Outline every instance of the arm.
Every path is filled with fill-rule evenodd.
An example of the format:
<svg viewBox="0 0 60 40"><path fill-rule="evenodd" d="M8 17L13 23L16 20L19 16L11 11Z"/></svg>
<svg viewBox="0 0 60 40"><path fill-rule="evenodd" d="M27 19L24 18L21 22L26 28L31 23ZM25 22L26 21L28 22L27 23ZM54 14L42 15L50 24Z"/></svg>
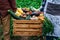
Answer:
<svg viewBox="0 0 60 40"><path fill-rule="evenodd" d="M10 5L13 11L15 12L17 8L16 5L16 1L14 0L9 0Z"/></svg>
<svg viewBox="0 0 60 40"><path fill-rule="evenodd" d="M42 3L40 7L40 11L43 12L44 11L45 3L46 5L46 0L42 0Z"/></svg>

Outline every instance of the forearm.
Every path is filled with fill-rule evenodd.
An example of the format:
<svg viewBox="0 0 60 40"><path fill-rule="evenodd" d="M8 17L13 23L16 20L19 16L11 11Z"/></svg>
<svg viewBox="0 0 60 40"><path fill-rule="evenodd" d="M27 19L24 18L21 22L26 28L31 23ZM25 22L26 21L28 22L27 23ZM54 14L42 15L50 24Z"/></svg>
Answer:
<svg viewBox="0 0 60 40"><path fill-rule="evenodd" d="M43 12L44 11L45 3L46 5L46 0L43 0L41 6L40 7L40 11Z"/></svg>

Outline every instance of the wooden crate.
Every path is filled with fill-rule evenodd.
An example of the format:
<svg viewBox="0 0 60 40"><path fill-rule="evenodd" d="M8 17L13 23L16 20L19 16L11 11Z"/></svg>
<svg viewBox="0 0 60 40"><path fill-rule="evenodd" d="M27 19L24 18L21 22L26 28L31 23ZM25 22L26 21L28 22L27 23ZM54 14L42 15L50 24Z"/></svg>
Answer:
<svg viewBox="0 0 60 40"><path fill-rule="evenodd" d="M13 20L13 35L16 36L37 36L42 35L42 24L41 20Z"/></svg>

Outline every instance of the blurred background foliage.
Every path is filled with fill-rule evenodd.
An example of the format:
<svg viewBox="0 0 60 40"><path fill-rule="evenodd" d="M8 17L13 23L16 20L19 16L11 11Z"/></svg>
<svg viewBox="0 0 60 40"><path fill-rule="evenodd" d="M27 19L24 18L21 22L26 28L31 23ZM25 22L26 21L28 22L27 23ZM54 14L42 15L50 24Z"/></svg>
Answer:
<svg viewBox="0 0 60 40"><path fill-rule="evenodd" d="M29 7L34 6L32 7L39 8L41 4L41 2L43 0L16 0L17 7L21 7L21 8L25 7Z"/></svg>

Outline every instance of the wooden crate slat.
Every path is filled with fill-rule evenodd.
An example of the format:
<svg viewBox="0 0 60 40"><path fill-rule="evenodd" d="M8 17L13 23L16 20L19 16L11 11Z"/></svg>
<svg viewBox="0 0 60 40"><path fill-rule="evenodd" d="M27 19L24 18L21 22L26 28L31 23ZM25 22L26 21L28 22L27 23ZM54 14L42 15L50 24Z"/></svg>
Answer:
<svg viewBox="0 0 60 40"><path fill-rule="evenodd" d="M23 31L24 33L24 31L29 32L30 30L30 32L34 31L34 32L43 30L41 29L14 29L14 31L21 32Z"/></svg>
<svg viewBox="0 0 60 40"><path fill-rule="evenodd" d="M20 24L18 25L16 24L15 23L14 28L23 28L21 29L27 28L25 29L31 28L29 29L34 28L41 28L42 26L42 24L36 24L38 25L34 24Z"/></svg>
<svg viewBox="0 0 60 40"><path fill-rule="evenodd" d="M41 36L42 34L42 32L14 32L14 36Z"/></svg>
<svg viewBox="0 0 60 40"><path fill-rule="evenodd" d="M18 24L23 23L41 23L43 21L39 20L14 20L14 23Z"/></svg>
<svg viewBox="0 0 60 40"><path fill-rule="evenodd" d="M21 27L26 28L30 26L27 24L15 24L12 26L17 27Z"/></svg>
<svg viewBox="0 0 60 40"><path fill-rule="evenodd" d="M42 28L42 24L29 24L29 27L32 28Z"/></svg>
<svg viewBox="0 0 60 40"><path fill-rule="evenodd" d="M40 28L41 29L43 27L34 27L36 28L32 27L15 27L17 26L13 27L13 28L18 29L39 29Z"/></svg>

